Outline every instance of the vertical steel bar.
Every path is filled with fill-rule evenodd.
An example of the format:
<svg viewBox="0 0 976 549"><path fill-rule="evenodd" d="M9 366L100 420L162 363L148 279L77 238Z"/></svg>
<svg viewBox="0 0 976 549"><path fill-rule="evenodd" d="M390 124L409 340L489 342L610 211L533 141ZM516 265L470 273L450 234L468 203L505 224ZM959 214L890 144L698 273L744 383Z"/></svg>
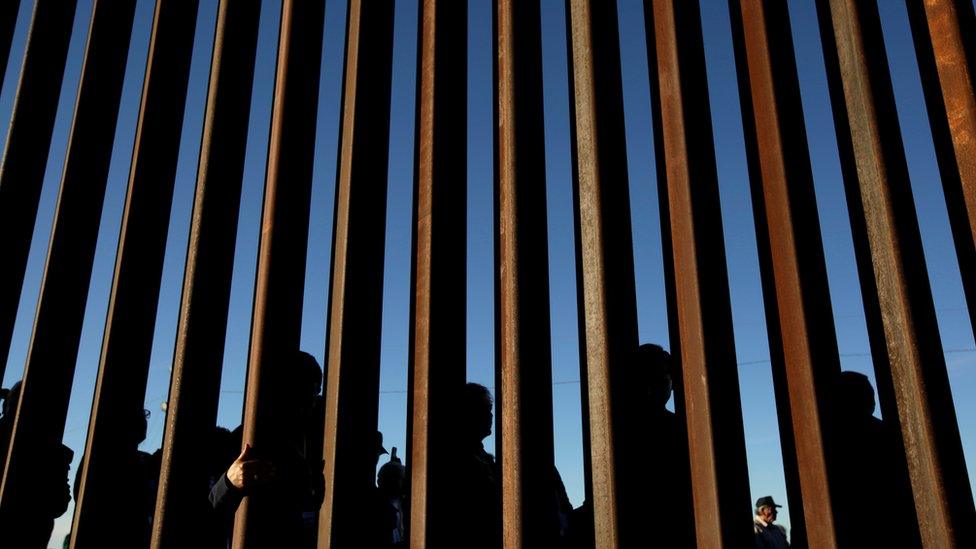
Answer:
<svg viewBox="0 0 976 549"><path fill-rule="evenodd" d="M450 429L451 401L462 390L466 375L466 236L467 4L453 0L420 0L419 5L419 30L415 167L414 220L410 341L408 452L411 472L410 545L414 549L447 546L457 541L451 537L449 518L456 502L446 497L454 480L447 472L455 449Z"/></svg>
<svg viewBox="0 0 976 549"><path fill-rule="evenodd" d="M904 153L876 3L847 0L817 0L817 7L837 132L849 198L853 230L866 233L854 238L862 255L870 258L882 321L868 328L884 335L901 432L904 443L923 545L927 547L970 547L976 540L973 499L969 484L935 314Z"/></svg>
<svg viewBox="0 0 976 549"><path fill-rule="evenodd" d="M129 517L124 510L131 508L129 483L116 474L125 467L118 460L125 453L123 432L143 409L180 142L198 5L198 0L157 0L155 10L142 96L114 277L103 340L101 357L80 481L72 529L72 547L102 546L119 519ZM148 544L148 536L140 545Z"/></svg>
<svg viewBox="0 0 976 549"><path fill-rule="evenodd" d="M0 234L4 235L0 243L0 256L5 257L4 266L0 271L0 379L4 374L27 263L61 89L77 0L36 0L17 92L0 171Z"/></svg>
<svg viewBox="0 0 976 549"><path fill-rule="evenodd" d="M167 406L167 418L152 543L153 549L191 547L200 532L212 518L208 514L206 467L201 463L199 451L210 440L216 420L242 186L261 0L221 0L218 8L208 91L176 342L171 383Z"/></svg>
<svg viewBox="0 0 976 549"><path fill-rule="evenodd" d="M700 8L697 3L671 0L649 0L645 2L651 82L655 88L653 110L664 155L659 158L667 187L668 211L672 257L665 260L674 271L676 318L672 319L678 331L687 428L697 544L702 547L745 546L752 540L748 522L749 488L726 263L705 64Z"/></svg>
<svg viewBox="0 0 976 549"><path fill-rule="evenodd" d="M269 411L268 401L281 372L273 365L289 352L296 352L299 348L309 224L311 187L324 21L324 2L317 0L284 0L282 5L277 64L257 270L244 417L243 443L251 445L259 453L273 439L276 425ZM235 549L272 546L273 541L285 535L269 519L269 506L274 503L259 493L245 496L237 512L233 540Z"/></svg>
<svg viewBox="0 0 976 549"><path fill-rule="evenodd" d="M580 286L581 375L585 381L585 400L588 404L589 453L595 545L602 548L626 546L641 538L643 514L638 512L639 485L622 479L640 479L638 457L627 451L629 438L621 429L625 379L622 374L637 347L636 303L629 199L616 2L601 0L567 0L572 142L578 274Z"/></svg>
<svg viewBox="0 0 976 549"><path fill-rule="evenodd" d="M500 381L497 398L500 427L503 543L506 548L554 546L557 542L553 512L554 472L549 302L543 83L541 43L541 3L537 1L495 0L495 127L496 257L497 359Z"/></svg>
<svg viewBox="0 0 976 549"><path fill-rule="evenodd" d="M96 0L93 8L85 56L49 248L17 413L0 494L0 531L7 531L33 486L32 468L37 456L50 449L60 447L77 356L114 138L135 7L135 0L116 1Z"/></svg>
<svg viewBox="0 0 976 549"><path fill-rule="evenodd" d="M318 547L351 547L369 543L362 526L365 517L375 514L371 488L375 483L376 434L378 407L382 319L393 38L394 1L351 0L347 16L347 38L340 145L335 206L327 373L324 434L325 496L319 523Z"/></svg>
<svg viewBox="0 0 976 549"><path fill-rule="evenodd" d="M17 19L21 3L21 0L10 0L0 3L0 90L3 86L3 82L9 60L9 55L11 47Z"/></svg>
<svg viewBox="0 0 976 549"><path fill-rule="evenodd" d="M976 330L976 73L976 14L972 3L965 0L906 0L932 133L957 255L971 320Z"/></svg>
<svg viewBox="0 0 976 549"><path fill-rule="evenodd" d="M804 122L787 4L754 0L729 0L743 120L764 289L770 347L775 348L773 365L790 500L793 544L816 547L837 547L838 541L831 489L837 489L839 449L832 443L829 399L840 365Z"/></svg>

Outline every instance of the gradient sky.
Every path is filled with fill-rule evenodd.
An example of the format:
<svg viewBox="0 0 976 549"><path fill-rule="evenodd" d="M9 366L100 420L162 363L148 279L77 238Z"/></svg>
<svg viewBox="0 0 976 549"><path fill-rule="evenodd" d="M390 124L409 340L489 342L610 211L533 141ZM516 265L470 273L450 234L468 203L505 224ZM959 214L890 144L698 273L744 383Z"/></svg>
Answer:
<svg viewBox="0 0 976 549"><path fill-rule="evenodd" d="M727 4L725 0L701 0L752 498L769 494L786 501ZM887 49L925 252L971 483L976 479L976 355L946 214L904 3L899 0L880 0ZM556 464L577 506L584 499L564 0L542 0ZM396 7L379 430L387 445L405 448L417 0L400 0ZM874 380L829 103L813 0L789 0L833 308L843 368L864 372ZM469 0L468 90L468 377L493 389L494 375L492 205L492 1ZM618 0L640 339L668 346L645 39L641 0ZM265 0L262 15L218 423L230 428L240 424L271 100L272 99L280 2ZM83 451L131 156L154 1L139 0L128 63L119 121L64 443L76 450L73 472ZM169 237L145 407L153 411L143 450L154 451L161 443L211 53L217 0L201 0ZM327 2L302 347L322 361L324 347L346 2ZM92 0L80 0L26 278L3 387L22 376L81 67ZM8 125L33 2L22 2L10 60L0 97L0 125ZM70 512L58 520L53 540L60 540L70 527ZM779 520L789 524L788 507Z"/></svg>

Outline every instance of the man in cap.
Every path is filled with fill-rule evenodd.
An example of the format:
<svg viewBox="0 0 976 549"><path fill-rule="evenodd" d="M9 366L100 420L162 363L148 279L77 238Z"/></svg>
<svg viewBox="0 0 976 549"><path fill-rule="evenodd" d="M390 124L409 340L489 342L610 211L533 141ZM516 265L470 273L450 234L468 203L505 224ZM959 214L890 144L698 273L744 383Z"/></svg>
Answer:
<svg viewBox="0 0 976 549"><path fill-rule="evenodd" d="M754 518L754 530L757 549L787 549L789 545L784 527L774 523L778 513L777 508L783 507L774 502L772 496L765 496L758 499L756 503L756 514Z"/></svg>

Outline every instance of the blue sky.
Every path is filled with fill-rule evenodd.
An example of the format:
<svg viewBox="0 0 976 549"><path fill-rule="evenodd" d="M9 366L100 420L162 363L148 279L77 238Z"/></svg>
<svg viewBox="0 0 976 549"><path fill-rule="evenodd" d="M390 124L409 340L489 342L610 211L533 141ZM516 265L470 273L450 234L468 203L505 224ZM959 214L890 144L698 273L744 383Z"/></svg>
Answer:
<svg viewBox="0 0 976 549"><path fill-rule="evenodd" d="M710 93L753 500L771 493L777 500L786 500L773 395L733 55L726 0L701 0ZM976 463L976 366L972 328L966 311L903 1L880 1L899 114L944 349L972 483ZM556 466L560 469L573 502L579 504L583 493L564 0L542 0ZM389 446L405 447L417 0L400 0L396 8L379 430ZM789 0L831 292L843 368L873 374L838 160L813 0ZM493 387L491 0L469 0L469 128L468 128L468 378ZM640 0L618 0L640 337L668 346L642 3ZM219 413L219 424L234 428L240 421L278 29L279 1L265 0L260 30L251 119ZM76 451L76 459L83 450L128 174L154 1L139 0L93 275L64 442ZM217 0L201 0L146 405L153 412L143 449L153 451L161 442L213 36ZM344 50L345 2L327 3L302 345L321 361L324 353L341 75ZM80 0L29 263L3 386L8 386L22 375L79 77L92 0ZM0 126L8 125L32 2L23 2L0 100ZM71 511L58 521L55 540L67 531Z"/></svg>

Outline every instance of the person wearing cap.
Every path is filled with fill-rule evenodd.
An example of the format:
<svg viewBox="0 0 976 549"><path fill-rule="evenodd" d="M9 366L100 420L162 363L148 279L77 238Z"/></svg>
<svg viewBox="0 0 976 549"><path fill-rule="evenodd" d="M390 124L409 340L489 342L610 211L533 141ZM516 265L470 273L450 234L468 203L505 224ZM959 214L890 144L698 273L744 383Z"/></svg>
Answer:
<svg viewBox="0 0 976 549"><path fill-rule="evenodd" d="M783 506L775 503L772 496L765 496L758 499L756 503L756 514L754 518L754 530L757 549L785 549L789 547L785 528L781 525L774 523L778 513L777 509Z"/></svg>

